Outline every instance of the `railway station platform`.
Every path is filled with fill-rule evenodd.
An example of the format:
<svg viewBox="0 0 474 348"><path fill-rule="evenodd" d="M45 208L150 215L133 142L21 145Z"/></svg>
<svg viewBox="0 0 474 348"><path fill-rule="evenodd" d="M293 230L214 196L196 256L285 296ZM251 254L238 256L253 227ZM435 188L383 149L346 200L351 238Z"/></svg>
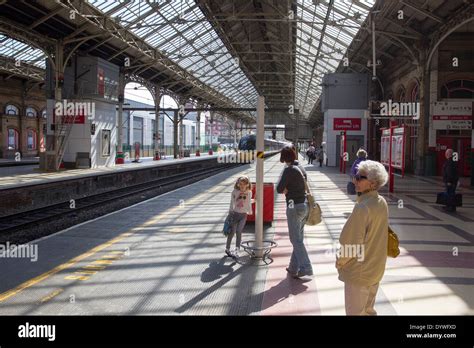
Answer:
<svg viewBox="0 0 474 348"><path fill-rule="evenodd" d="M239 259L224 257L225 239L221 232L234 182L239 175L246 174L255 182L255 164L234 168L185 187L29 243L32 250L37 246L37 260L28 259L0 258L0 315L308 315L344 315L343 283L337 279L334 244L354 204L354 197L345 194L348 176L338 173L336 168L305 165L313 192L323 212L323 222L316 226L305 226L306 243L315 273L313 277L298 279L287 277L286 270L291 251L286 220L284 195L276 195L275 220L271 226L264 226L265 239L272 239L279 244L271 253L272 260L265 262L252 260L242 252ZM380 315L472 315L474 307L474 190L463 186L464 205L456 214L446 213L433 204L436 193L443 188L435 178L406 177L397 181L393 195L382 191L389 204L390 222L400 239L401 256L388 260L385 275L380 286L375 307ZM265 160L265 182L277 182L283 167L276 156ZM254 225L247 223L242 240L253 239Z"/></svg>
<svg viewBox="0 0 474 348"><path fill-rule="evenodd" d="M83 178L93 176L101 175L146 168L165 166L175 162L183 162L206 159L217 157L217 155L202 154L199 158L193 155L190 157L175 159L171 156L157 161L152 160L152 158L141 158L139 163L133 163L130 159L124 164L118 165L111 167L105 167L86 169L77 169L61 170L57 172L40 172L38 165L34 163L22 166L14 165L15 163L10 161L5 163L13 164L13 166L0 167L0 190L5 189L28 185L37 185L45 183Z"/></svg>

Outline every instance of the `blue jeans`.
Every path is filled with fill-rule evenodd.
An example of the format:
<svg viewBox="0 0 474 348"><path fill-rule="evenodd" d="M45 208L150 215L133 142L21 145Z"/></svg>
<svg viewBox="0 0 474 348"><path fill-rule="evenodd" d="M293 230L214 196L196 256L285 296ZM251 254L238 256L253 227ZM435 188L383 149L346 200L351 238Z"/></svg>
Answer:
<svg viewBox="0 0 474 348"><path fill-rule="evenodd" d="M312 266L306 249L304 243L304 227L308 217L309 209L307 203L294 204L292 208L288 206L286 211L288 223L290 241L293 246L293 250L290 261L289 268L290 271L295 273L299 271L305 272L308 271L312 271Z"/></svg>

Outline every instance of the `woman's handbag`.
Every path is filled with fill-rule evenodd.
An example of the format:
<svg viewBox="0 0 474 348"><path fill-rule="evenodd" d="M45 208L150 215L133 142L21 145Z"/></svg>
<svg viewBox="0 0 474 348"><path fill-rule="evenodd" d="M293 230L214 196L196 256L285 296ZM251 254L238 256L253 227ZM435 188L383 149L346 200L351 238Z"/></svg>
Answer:
<svg viewBox="0 0 474 348"><path fill-rule="evenodd" d="M400 254L399 243L399 239L396 233L392 230L390 226L388 226L388 244L387 255L390 257L395 258Z"/></svg>
<svg viewBox="0 0 474 348"><path fill-rule="evenodd" d="M309 211L308 218L305 224L311 226L319 224L322 220L322 213L319 204L315 202L315 200L308 186L303 174L299 168L295 167L296 168L300 171L302 178L304 182L306 194L306 197L308 201Z"/></svg>
<svg viewBox="0 0 474 348"><path fill-rule="evenodd" d="M306 197L308 201L309 211L308 218L305 224L311 226L319 224L322 220L322 213L319 204L315 202L314 196L312 194L310 190L306 181L303 176L305 187L306 193L307 191Z"/></svg>
<svg viewBox="0 0 474 348"><path fill-rule="evenodd" d="M233 212L229 212L229 213L226 218L224 223L223 232L224 236L228 236L232 229L233 220L234 216L233 217Z"/></svg>

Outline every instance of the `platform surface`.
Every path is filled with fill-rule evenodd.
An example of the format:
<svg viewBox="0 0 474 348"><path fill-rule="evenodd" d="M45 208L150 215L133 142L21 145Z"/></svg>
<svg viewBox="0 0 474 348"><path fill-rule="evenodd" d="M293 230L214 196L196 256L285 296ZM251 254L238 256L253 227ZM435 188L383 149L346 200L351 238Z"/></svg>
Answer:
<svg viewBox="0 0 474 348"><path fill-rule="evenodd" d="M192 156L188 158L175 159L171 156L161 160L155 161L150 158L142 158L139 163L134 163L129 160L125 164L109 167L105 167L86 169L80 169L62 170L58 172L41 172L38 165L30 165L7 167L0 167L0 190L10 188L28 185L35 185L52 182L100 175L123 171L127 171L152 167L168 165L178 162L197 161L212 158L217 158L217 155L202 154L200 157Z"/></svg>
<svg viewBox="0 0 474 348"><path fill-rule="evenodd" d="M271 227L265 227L265 238L276 240L279 245L272 253L272 263L252 262L246 255L236 260L224 256L225 238L221 232L234 182L240 174L247 174L255 181L255 164L232 169L199 182L31 243L31 247L38 246L38 260L34 262L27 258L0 258L0 315L267 315L344 315L343 283L338 281L333 247L354 204L354 197L345 194L348 176L338 173L336 168L306 166L313 192L323 211L323 223L305 228L306 242L315 273L315 277L298 280L287 277L286 271L291 251L285 212L284 196L276 195L275 220ZM463 187L464 205L456 215L443 212L434 203L436 193L443 188L436 179L407 177L396 182L394 195L384 192L389 204L391 224L401 239L401 256L389 260L378 293L375 307L380 315L405 315L458 315L474 313L474 190ZM265 161L265 182L277 182L283 167L276 156ZM253 239L254 225L247 223L242 240ZM403 208L399 208L399 199L403 200Z"/></svg>

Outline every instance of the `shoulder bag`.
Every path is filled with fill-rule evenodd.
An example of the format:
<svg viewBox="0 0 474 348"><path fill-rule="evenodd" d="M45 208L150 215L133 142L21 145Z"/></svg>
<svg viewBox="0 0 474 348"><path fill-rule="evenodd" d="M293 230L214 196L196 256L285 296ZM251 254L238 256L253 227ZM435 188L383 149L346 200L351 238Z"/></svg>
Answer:
<svg viewBox="0 0 474 348"><path fill-rule="evenodd" d="M395 258L400 254L399 243L399 239L396 233L392 230L390 226L388 226L388 246L387 255L390 257Z"/></svg>

